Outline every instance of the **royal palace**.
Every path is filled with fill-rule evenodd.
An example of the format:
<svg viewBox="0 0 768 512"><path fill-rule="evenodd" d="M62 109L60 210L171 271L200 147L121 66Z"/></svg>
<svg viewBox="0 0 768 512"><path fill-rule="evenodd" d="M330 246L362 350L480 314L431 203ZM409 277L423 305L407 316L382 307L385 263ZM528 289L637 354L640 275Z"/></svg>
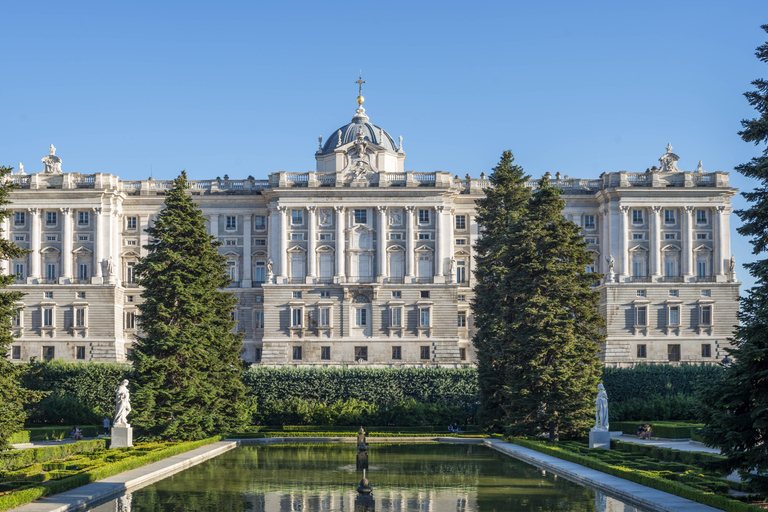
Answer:
<svg viewBox="0 0 768 512"><path fill-rule="evenodd" d="M480 234L475 218L475 202L490 184L483 172L476 178L406 170L403 145L369 120L360 98L353 119L319 143L315 171L270 173L266 179L220 177L192 182L190 192L207 219L209 232L221 241L238 306L235 315L238 330L244 334L242 359L266 365L456 366L474 364L473 329L474 243ZM682 171L670 145L655 166L643 172L606 172L591 180L552 175L552 182L563 191L566 217L581 227L596 257L592 270L605 275L595 285L607 324L607 341L600 354L606 366L621 366L644 362L717 362L737 320L739 287L730 250L731 189L727 172ZM11 360L125 361L140 327L138 311L142 290L134 281L134 266L145 253L146 231L161 210L170 182L156 180L124 181L111 174L65 172L52 145L39 173L18 172L11 177L19 187L11 193L13 215L3 225L3 235L31 251L22 259L4 261L2 271L18 275L11 289L25 293L13 328L18 336L11 349ZM537 179L526 184L536 189Z"/></svg>

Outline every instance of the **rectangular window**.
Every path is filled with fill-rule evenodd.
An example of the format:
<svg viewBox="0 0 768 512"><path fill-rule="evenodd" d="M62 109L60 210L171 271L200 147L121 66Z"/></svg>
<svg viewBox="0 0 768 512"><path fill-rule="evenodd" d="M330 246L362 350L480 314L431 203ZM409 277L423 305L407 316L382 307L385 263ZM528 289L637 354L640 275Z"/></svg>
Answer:
<svg viewBox="0 0 768 512"><path fill-rule="evenodd" d="M55 357L55 347L51 346L43 346L42 348L43 356L42 356L45 361L52 361Z"/></svg>
<svg viewBox="0 0 768 512"><path fill-rule="evenodd" d="M89 241L89 235L78 235L78 241L82 242L85 241Z"/></svg>
<svg viewBox="0 0 768 512"><path fill-rule="evenodd" d="M300 346L294 346L293 349L293 360L302 360L302 347Z"/></svg>
<svg viewBox="0 0 768 512"><path fill-rule="evenodd" d="M420 297L423 299L427 298L426 299L430 298L430 291L426 290L422 290L421 292L420 290Z"/></svg>
<svg viewBox="0 0 768 512"><path fill-rule="evenodd" d="M17 262L14 266L14 272L18 277L18 279L24 279L25 275L24 274L24 265Z"/></svg>
<svg viewBox="0 0 768 512"><path fill-rule="evenodd" d="M55 226L57 223L57 212L53 211L50 211L46 212L46 225L49 226Z"/></svg>
<svg viewBox="0 0 768 512"><path fill-rule="evenodd" d="M419 209L418 212L419 224L429 224L430 220L430 211L427 209Z"/></svg>
<svg viewBox="0 0 768 512"><path fill-rule="evenodd" d="M47 292L44 292L44 298L47 299L53 299L53 292L49 292L51 291Z"/></svg>
<svg viewBox="0 0 768 512"><path fill-rule="evenodd" d="M711 290L707 289L703 290L701 290L701 296L710 297L711 295Z"/></svg>
<svg viewBox="0 0 768 512"><path fill-rule="evenodd" d="M705 210L696 210L696 220L697 224L706 224L707 222L707 211Z"/></svg>
<svg viewBox="0 0 768 512"><path fill-rule="evenodd" d="M330 360L331 358L331 354L330 356L331 351L331 347L329 346L322 346L321 349L321 360Z"/></svg>
<svg viewBox="0 0 768 512"><path fill-rule="evenodd" d="M46 235L46 241L49 242L53 242L57 241L57 236L55 235Z"/></svg>
<svg viewBox="0 0 768 512"><path fill-rule="evenodd" d="M135 283L135 262L127 262L126 267L126 277L127 283Z"/></svg>
<svg viewBox="0 0 768 512"><path fill-rule="evenodd" d="M646 344L638 344L637 347L637 358L647 358Z"/></svg>
<svg viewBox="0 0 768 512"><path fill-rule="evenodd" d="M643 211L638 209L633 209L632 212L632 220L633 224L643 224Z"/></svg>
<svg viewBox="0 0 768 512"><path fill-rule="evenodd" d="M130 240L126 240L126 245L129 246L136 246L138 245L138 241L134 239L128 239Z"/></svg>
<svg viewBox="0 0 768 512"><path fill-rule="evenodd" d="M429 360L430 358L430 346L421 346L420 349L420 359L425 360Z"/></svg>
<svg viewBox="0 0 768 512"><path fill-rule="evenodd" d="M711 344L702 344L701 348L702 350L701 354L703 358L704 357L708 358L712 356L711 351Z"/></svg>
<svg viewBox="0 0 768 512"><path fill-rule="evenodd" d="M669 306L669 326L680 326L680 310L679 306Z"/></svg>
<svg viewBox="0 0 768 512"><path fill-rule="evenodd" d="M357 346L355 347L354 348L355 356L355 360L358 361L367 361L368 359L368 347L366 346Z"/></svg>
<svg viewBox="0 0 768 512"><path fill-rule="evenodd" d="M459 312L458 315L458 320L457 325L460 329L466 327L466 318L467 320L466 312Z"/></svg>
<svg viewBox="0 0 768 512"><path fill-rule="evenodd" d="M237 240L235 239L229 239L225 240L225 245L228 246L236 246L237 244Z"/></svg>
<svg viewBox="0 0 768 512"><path fill-rule="evenodd" d="M390 233L390 240L402 240L402 233Z"/></svg>
<svg viewBox="0 0 768 512"><path fill-rule="evenodd" d="M456 279L457 283L462 284L466 282L466 261L456 261Z"/></svg>
<svg viewBox="0 0 768 512"><path fill-rule="evenodd" d="M394 328L398 328L402 327L402 308L398 307L394 307L390 309L390 326Z"/></svg>
<svg viewBox="0 0 768 512"><path fill-rule="evenodd" d="M673 362L680 361L681 357L681 346L678 344L668 344L668 361Z"/></svg>
<svg viewBox="0 0 768 512"><path fill-rule="evenodd" d="M252 245L257 246L266 246L266 240L264 239L253 239L252 244Z"/></svg>
<svg viewBox="0 0 768 512"><path fill-rule="evenodd" d="M302 327L302 308L291 308L291 319L292 321L291 326L295 328Z"/></svg>
<svg viewBox="0 0 768 512"><path fill-rule="evenodd" d="M19 328L22 327L22 313L21 309L16 309L12 320L13 322L13 327Z"/></svg>
<svg viewBox="0 0 768 512"><path fill-rule="evenodd" d="M85 347L83 346L77 346L76 349L76 359L79 360L85 360Z"/></svg>
<svg viewBox="0 0 768 512"><path fill-rule="evenodd" d="M262 230L266 229L266 217L264 216L255 216L254 219L254 228L257 230Z"/></svg>
<svg viewBox="0 0 768 512"><path fill-rule="evenodd" d="M86 310L83 308L76 308L75 311L75 327L86 327Z"/></svg>
<svg viewBox="0 0 768 512"><path fill-rule="evenodd" d="M228 230L236 230L237 228L237 217L235 216L226 216L226 220L225 229Z"/></svg>
<svg viewBox="0 0 768 512"><path fill-rule="evenodd" d="M329 241L333 240L333 238L332 234L328 233L322 233L319 235L319 239L322 241Z"/></svg>
<svg viewBox="0 0 768 512"><path fill-rule="evenodd" d="M300 291L294 291L293 293L292 291L292 296L294 299L298 299L302 298L302 292Z"/></svg>
<svg viewBox="0 0 768 512"><path fill-rule="evenodd" d="M460 356L460 360L465 361L466 361L467 357L466 352L466 348L459 348Z"/></svg>
<svg viewBox="0 0 768 512"><path fill-rule="evenodd" d="M321 291L320 294L321 299L329 299L330 297L330 291Z"/></svg>
<svg viewBox="0 0 768 512"><path fill-rule="evenodd" d="M291 240L297 241L301 241L304 240L304 234L302 233L292 233L291 236Z"/></svg>
<svg viewBox="0 0 768 512"><path fill-rule="evenodd" d="M707 305L701 307L701 318L700 325L707 326L711 325L712 315L712 306Z"/></svg>
<svg viewBox="0 0 768 512"><path fill-rule="evenodd" d="M401 346L393 346L392 349L392 359L395 360L400 360L402 359Z"/></svg>
<svg viewBox="0 0 768 512"><path fill-rule="evenodd" d="M303 210L293 209L295 210L291 210L291 221L292 225L302 225L303 223Z"/></svg>
<svg viewBox="0 0 768 512"><path fill-rule="evenodd" d="M668 292L670 297L678 297L679 295L679 290L669 290L669 292Z"/></svg>
<svg viewBox="0 0 768 512"><path fill-rule="evenodd" d="M15 212L14 217L14 225L17 226L23 226L25 223L25 212L18 211L20 212Z"/></svg>
<svg viewBox="0 0 768 512"><path fill-rule="evenodd" d="M675 224L675 210L668 209L664 209L664 218L665 224Z"/></svg>
<svg viewBox="0 0 768 512"><path fill-rule="evenodd" d="M19 242L24 242L25 240L25 235L15 235L14 237L14 241Z"/></svg>
<svg viewBox="0 0 768 512"><path fill-rule="evenodd" d="M401 299L402 297L402 292L400 291L393 291L392 294L392 298L395 299Z"/></svg>
<svg viewBox="0 0 768 512"><path fill-rule="evenodd" d="M43 311L43 326L46 327L53 327L54 317L54 310L51 308L44 308Z"/></svg>
<svg viewBox="0 0 768 512"><path fill-rule="evenodd" d="M130 217L126 217L126 229L129 230L136 230L137 226L137 217L133 216L128 216Z"/></svg>
<svg viewBox="0 0 768 512"><path fill-rule="evenodd" d="M639 234L635 233L634 235L633 233L633 240L642 240L644 239L644 235L643 234Z"/></svg>
<svg viewBox="0 0 768 512"><path fill-rule="evenodd" d="M128 330L131 330L136 328L136 316L135 312L130 311L125 313L125 317L124 328Z"/></svg>
<svg viewBox="0 0 768 512"><path fill-rule="evenodd" d="M12 349L12 359L21 359L21 346L13 346Z"/></svg>
<svg viewBox="0 0 768 512"><path fill-rule="evenodd" d="M672 233L667 233L664 236L666 241L667 240L675 240L676 238L676 234Z"/></svg>
<svg viewBox="0 0 768 512"><path fill-rule="evenodd" d="M82 263L78 265L78 278L81 279L86 279L89 277L88 272L88 265Z"/></svg>
<svg viewBox="0 0 768 512"><path fill-rule="evenodd" d="M262 261L255 262L255 283L262 283L266 282L266 263Z"/></svg>
<svg viewBox="0 0 768 512"><path fill-rule="evenodd" d="M431 238L430 234L428 233L419 233L418 238L420 240L430 240Z"/></svg>
<svg viewBox="0 0 768 512"><path fill-rule="evenodd" d="M697 233L697 240L706 240L708 239L708 235L705 233Z"/></svg>
<svg viewBox="0 0 768 512"><path fill-rule="evenodd" d="M356 310L355 323L356 327L367 327L367 308L357 308Z"/></svg>
<svg viewBox="0 0 768 512"><path fill-rule="evenodd" d="M702 277L707 276L707 262L704 260L698 260L697 263L697 275L698 277Z"/></svg>
<svg viewBox="0 0 768 512"><path fill-rule="evenodd" d="M134 297L133 295L130 295L126 296L126 302L134 302ZM85 298L84 296L81 298Z"/></svg>
<svg viewBox="0 0 768 512"><path fill-rule="evenodd" d="M466 300L466 295L458 295L458 296L457 300L461 302L465 302Z"/></svg>
<svg viewBox="0 0 768 512"><path fill-rule="evenodd" d="M466 216L464 215L456 215L455 219L456 225L456 230L462 230L466 229Z"/></svg>
<svg viewBox="0 0 768 512"><path fill-rule="evenodd" d="M326 307L319 310L320 316L319 321L320 319L319 326L325 328L329 328L331 324L331 309Z"/></svg>
<svg viewBox="0 0 768 512"><path fill-rule="evenodd" d="M636 318L635 325L640 327L647 326L647 306L636 306L635 310L636 312Z"/></svg>
<svg viewBox="0 0 768 512"><path fill-rule="evenodd" d="M262 348L256 348L255 351L255 357L256 361L261 361L262 357Z"/></svg>
<svg viewBox="0 0 768 512"><path fill-rule="evenodd" d="M56 279L57 275L56 274L56 265L54 264L46 264L46 279L51 280Z"/></svg>
<svg viewBox="0 0 768 512"><path fill-rule="evenodd" d="M254 329L263 329L264 325L264 315L263 311L255 311L254 314Z"/></svg>
<svg viewBox="0 0 768 512"><path fill-rule="evenodd" d="M431 326L430 317L430 311L431 313L429 306L424 308L419 308L419 327L423 328L427 328Z"/></svg>
<svg viewBox="0 0 768 512"><path fill-rule="evenodd" d="M584 228L587 229L595 229L595 219L594 215L585 215L584 218Z"/></svg>
<svg viewBox="0 0 768 512"><path fill-rule="evenodd" d="M639 297L646 297L646 290L642 289L643 290L636 290L636 296Z"/></svg>
<svg viewBox="0 0 768 512"><path fill-rule="evenodd" d="M78 225L81 226L87 226L89 223L89 212L87 211L78 211Z"/></svg>
<svg viewBox="0 0 768 512"><path fill-rule="evenodd" d="M354 223L357 224L367 224L367 209L354 209Z"/></svg>
<svg viewBox="0 0 768 512"><path fill-rule="evenodd" d="M466 245L466 239L456 239L455 242L456 245Z"/></svg>

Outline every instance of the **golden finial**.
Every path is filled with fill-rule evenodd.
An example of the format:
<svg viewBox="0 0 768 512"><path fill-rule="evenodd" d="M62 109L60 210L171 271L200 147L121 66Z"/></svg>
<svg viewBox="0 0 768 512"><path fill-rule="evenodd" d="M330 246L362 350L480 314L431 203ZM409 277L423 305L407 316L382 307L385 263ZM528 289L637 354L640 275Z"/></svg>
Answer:
<svg viewBox="0 0 768 512"><path fill-rule="evenodd" d="M361 107L365 100L362 94L362 84L366 83L366 82L362 80L362 77L360 73L359 79L354 82L359 85L359 94L357 98L357 102Z"/></svg>

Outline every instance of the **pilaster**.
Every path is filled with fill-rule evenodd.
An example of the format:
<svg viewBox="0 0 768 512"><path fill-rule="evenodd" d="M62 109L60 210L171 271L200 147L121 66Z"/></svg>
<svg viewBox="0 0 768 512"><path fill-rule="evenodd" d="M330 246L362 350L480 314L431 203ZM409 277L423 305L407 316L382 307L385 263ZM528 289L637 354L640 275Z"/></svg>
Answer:
<svg viewBox="0 0 768 512"><path fill-rule="evenodd" d="M278 206L279 218L279 277L286 278L288 274L287 269L287 206Z"/></svg>
<svg viewBox="0 0 768 512"><path fill-rule="evenodd" d="M252 284L252 263L251 259L252 253L252 216L250 213L243 215L243 278L241 282L241 288L251 288Z"/></svg>
<svg viewBox="0 0 768 512"><path fill-rule="evenodd" d="M308 246L307 260L308 264L307 283L313 283L317 273L316 268L317 264L316 245L316 206L312 205L307 207L308 239Z"/></svg>
<svg viewBox="0 0 768 512"><path fill-rule="evenodd" d="M378 216L378 228L377 232L378 236L377 247L378 271L377 281L380 283L384 282L388 274L386 266L387 233L387 220L386 216L387 208L386 206L377 206Z"/></svg>
<svg viewBox="0 0 768 512"><path fill-rule="evenodd" d="M619 270L619 276L621 281L625 281L629 274L628 237L629 232L628 219L629 206L620 206L619 231L619 246L621 267Z"/></svg>
<svg viewBox="0 0 768 512"><path fill-rule="evenodd" d="M414 266L414 231L413 227L414 223L414 212L415 206L407 206L406 209L406 277L413 278L415 273ZM412 279L408 280L412 282Z"/></svg>
<svg viewBox="0 0 768 512"><path fill-rule="evenodd" d="M649 234L650 240L650 263L652 282L656 282L661 275L660 240L660 216L661 206L652 206L650 209L650 230Z"/></svg>
<svg viewBox="0 0 768 512"><path fill-rule="evenodd" d="M336 246L335 254L336 258L335 273L335 280L337 283L341 283L345 282L345 274L346 276L345 263L346 238L345 231L346 226L345 207L343 206L335 206L334 208L336 216L335 218L336 226L336 238L335 242Z"/></svg>
<svg viewBox="0 0 768 512"><path fill-rule="evenodd" d="M102 264L104 257L104 245L103 236L105 220L102 215L102 207L92 208L93 214L93 218L96 225L95 228L95 234L93 243L94 247L94 253L93 270L91 280L92 284L103 284L103 275Z"/></svg>
<svg viewBox="0 0 768 512"><path fill-rule="evenodd" d="M41 212L39 208L29 208L28 212L31 222L30 245L31 252L29 258L30 267L27 282L32 285L35 281L40 278L41 262Z"/></svg>
<svg viewBox="0 0 768 512"><path fill-rule="evenodd" d="M692 238L692 218L693 206L683 206L682 233L682 258L684 281L686 282L691 281L694 273Z"/></svg>
<svg viewBox="0 0 768 512"><path fill-rule="evenodd" d="M62 235L62 248L61 275L59 279L60 284L65 284L71 282L73 274L73 213L70 208L60 208L63 226Z"/></svg>

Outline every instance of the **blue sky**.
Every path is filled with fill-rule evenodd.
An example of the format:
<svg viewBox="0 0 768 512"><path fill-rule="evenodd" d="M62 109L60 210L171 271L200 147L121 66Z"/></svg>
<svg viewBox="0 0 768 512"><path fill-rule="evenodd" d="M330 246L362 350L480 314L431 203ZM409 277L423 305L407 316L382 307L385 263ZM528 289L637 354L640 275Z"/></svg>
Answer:
<svg viewBox="0 0 768 512"><path fill-rule="evenodd" d="M39 172L49 144L57 146L65 172L108 172L126 179L172 179L184 168L194 180L219 176L263 178L275 171L301 172L313 169L318 136L328 137L354 114L357 74L362 68L367 114L395 137L403 135L407 169L418 171L442 170L461 175L488 172L505 149L511 149L527 172L537 177L547 171L587 178L617 170L642 171L655 164L670 141L683 169L693 170L701 159L707 171L730 171L762 150L739 140L740 119L755 117L743 96L754 79L768 75L765 65L754 59L754 49L768 38L758 25L768 22L765 1L591 2L193 2L45 2L0 2L0 53L5 74L0 85L0 164L17 166L22 161L27 172ZM739 263L753 259L750 245L734 233L733 251ZM731 185L744 190L756 185L732 171ZM751 284L744 269L738 277Z"/></svg>

